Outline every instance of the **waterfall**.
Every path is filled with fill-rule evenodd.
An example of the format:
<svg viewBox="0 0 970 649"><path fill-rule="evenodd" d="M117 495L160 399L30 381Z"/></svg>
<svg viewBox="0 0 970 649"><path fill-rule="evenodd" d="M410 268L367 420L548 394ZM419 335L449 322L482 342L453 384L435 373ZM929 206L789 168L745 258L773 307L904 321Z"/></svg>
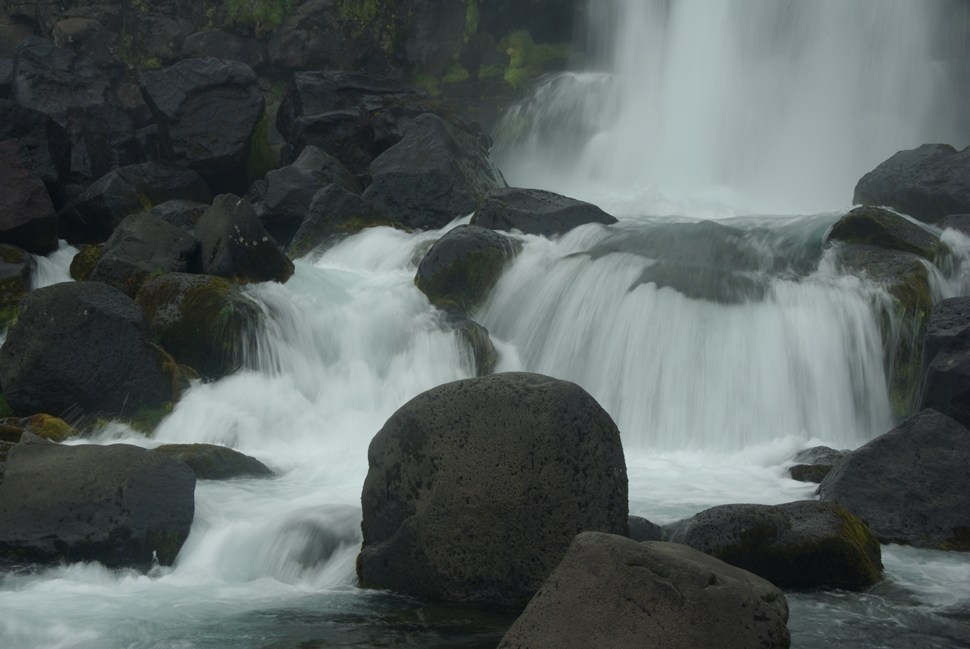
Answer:
<svg viewBox="0 0 970 649"><path fill-rule="evenodd" d="M941 0L605 0L589 4L589 54L580 69L545 79L529 101L509 111L499 128L497 157L512 185L540 187L588 199L627 213L673 214L700 203L762 213L805 213L835 209L850 204L857 179L897 151L927 142L946 142L961 148L970 142L967 124L957 113L965 87L949 57L964 54L948 47L945 26L967 22L968 6Z"/></svg>

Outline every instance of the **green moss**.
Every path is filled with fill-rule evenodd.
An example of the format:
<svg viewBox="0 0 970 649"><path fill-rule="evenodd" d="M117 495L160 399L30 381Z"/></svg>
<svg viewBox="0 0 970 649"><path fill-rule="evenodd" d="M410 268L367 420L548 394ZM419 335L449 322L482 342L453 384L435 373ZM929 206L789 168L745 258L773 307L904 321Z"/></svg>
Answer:
<svg viewBox="0 0 970 649"><path fill-rule="evenodd" d="M7 401L6 397L0 392L0 418L15 417L16 413L11 407Z"/></svg>
<svg viewBox="0 0 970 649"><path fill-rule="evenodd" d="M945 551L955 551L970 552L970 527L955 527L951 530L953 535L945 542L938 547Z"/></svg>
<svg viewBox="0 0 970 649"><path fill-rule="evenodd" d="M478 32L480 21L480 12L476 0L465 0L466 4L466 22L464 39L466 44L471 37Z"/></svg>
<svg viewBox="0 0 970 649"><path fill-rule="evenodd" d="M336 4L338 16L344 19L349 19L364 23L372 23L378 16L392 5L392 0L339 0Z"/></svg>
<svg viewBox="0 0 970 649"><path fill-rule="evenodd" d="M161 69L162 65L160 60L156 57L148 58L144 63L144 67L149 70L157 70Z"/></svg>
<svg viewBox="0 0 970 649"><path fill-rule="evenodd" d="M226 0L226 14L228 19L237 24L253 27L257 34L279 27L288 15L292 12L294 4L291 0Z"/></svg>
<svg viewBox="0 0 970 649"><path fill-rule="evenodd" d="M37 414L30 417L26 422L26 429L38 436L56 442L62 442L67 439L78 435L79 431L71 426L61 419L45 414Z"/></svg>
<svg viewBox="0 0 970 649"><path fill-rule="evenodd" d="M156 408L143 407L139 409L128 423L131 427L149 437L160 424L172 411L174 407L174 402L167 402Z"/></svg>
<svg viewBox="0 0 970 649"><path fill-rule="evenodd" d="M442 79L442 83L459 83L468 80L470 76L468 70L459 64L456 64L451 67L449 71Z"/></svg>
<svg viewBox="0 0 970 649"><path fill-rule="evenodd" d="M278 167L278 161L269 143L268 135L269 131L268 115L264 112L250 140L249 155L247 162L247 171L250 184L264 178L267 172Z"/></svg>
<svg viewBox="0 0 970 649"><path fill-rule="evenodd" d="M70 265L70 276L77 281L88 281L93 270L96 265L101 258L103 251L103 244L101 245L95 245L83 246L78 254L75 255Z"/></svg>
<svg viewBox="0 0 970 649"><path fill-rule="evenodd" d="M431 96L437 96L441 94L440 82L432 76L424 74L416 74L412 80L412 84L416 87L426 90Z"/></svg>
<svg viewBox="0 0 970 649"><path fill-rule="evenodd" d="M553 45L547 44L536 44L527 30L518 30L511 33L500 42L499 48L505 51L510 57L510 62L504 74L505 80L514 87L518 88L528 79L566 61L570 53L570 46L566 44Z"/></svg>
<svg viewBox="0 0 970 649"><path fill-rule="evenodd" d="M925 336L927 323L933 311L934 305L930 290L928 274L922 264L917 264L912 270L889 287L888 291L894 300L895 319L898 324L893 335L884 336L887 343L886 353L889 367L889 391L894 417L900 420L914 413L919 397L919 380L922 358L922 342ZM892 327L883 327L887 332Z"/></svg>

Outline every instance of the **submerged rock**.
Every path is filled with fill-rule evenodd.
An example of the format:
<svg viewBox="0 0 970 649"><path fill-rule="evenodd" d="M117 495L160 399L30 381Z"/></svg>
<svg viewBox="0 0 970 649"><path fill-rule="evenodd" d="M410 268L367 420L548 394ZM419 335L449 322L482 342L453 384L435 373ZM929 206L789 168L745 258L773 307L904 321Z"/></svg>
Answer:
<svg viewBox="0 0 970 649"><path fill-rule="evenodd" d="M876 207L860 207L854 209L832 226L826 237L826 241L839 241L851 244L869 245L916 254L933 262L946 249L937 236L893 212Z"/></svg>
<svg viewBox="0 0 970 649"><path fill-rule="evenodd" d="M585 529L627 534L627 476L619 433L609 415L583 389L571 383L533 374L507 373L442 385L417 396L397 411L372 441L368 453L369 468L362 495L364 539L357 566L361 585L448 601L488 603L511 608L524 606L564 555L573 537Z"/></svg>
<svg viewBox="0 0 970 649"><path fill-rule="evenodd" d="M267 477L272 475L271 471L259 460L226 447L207 444L167 444L155 448L154 451L173 458L188 465L193 471L198 479L225 480L234 478Z"/></svg>
<svg viewBox="0 0 970 649"><path fill-rule="evenodd" d="M924 410L846 456L820 484L819 492L823 501L837 503L862 520L881 543L898 543L922 547L970 551L970 431L953 419L933 410Z"/></svg>
<svg viewBox="0 0 970 649"><path fill-rule="evenodd" d="M498 361L498 354L492 342L487 329L478 323L471 320L458 318L450 320L449 325L458 337L464 342L463 351L467 348L471 354L466 358L463 354L462 365L468 369L469 374L480 377L492 374Z"/></svg>
<svg viewBox="0 0 970 649"><path fill-rule="evenodd" d="M612 224L618 221L595 205L542 190L514 188L503 188L489 191L478 206L470 224L497 230L511 231L515 229L527 234L534 234L548 237L563 234L576 227L590 223Z"/></svg>
<svg viewBox="0 0 970 649"><path fill-rule="evenodd" d="M900 151L868 173L856 185L853 202L857 204L890 207L925 223L935 223L950 214L970 213L970 186L964 181L970 172L970 148L959 152L950 146L942 144L925 144L915 149Z"/></svg>
<svg viewBox="0 0 970 649"><path fill-rule="evenodd" d="M857 590L870 586L881 578L883 568L879 543L866 526L857 518L841 507L829 502L801 501L775 506L739 504L714 507L696 514L685 529L683 543L695 549L758 575L779 586L800 588L829 587Z"/></svg>
<svg viewBox="0 0 970 649"><path fill-rule="evenodd" d="M9 561L46 563L97 561L109 567L150 567L155 558L161 565L171 565L188 535L194 515L196 478L189 466L163 455L125 444L64 446L46 441L27 433L22 441L8 451L6 469L0 489L0 556Z"/></svg>
<svg viewBox="0 0 970 649"><path fill-rule="evenodd" d="M614 535L588 532L577 535L562 561L503 638L498 649L588 649L660 647L667 649L693 649L704 647L723 649L786 649L790 644L787 601L780 590L765 580L680 544L635 541Z"/></svg>

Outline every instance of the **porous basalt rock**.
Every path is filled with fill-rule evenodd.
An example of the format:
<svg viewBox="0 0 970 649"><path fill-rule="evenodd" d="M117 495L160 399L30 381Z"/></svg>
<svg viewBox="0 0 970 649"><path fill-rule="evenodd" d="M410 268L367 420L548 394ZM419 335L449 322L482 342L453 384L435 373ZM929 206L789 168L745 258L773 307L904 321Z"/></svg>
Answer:
<svg viewBox="0 0 970 649"><path fill-rule="evenodd" d="M154 451L188 464L198 479L223 480L238 478L267 477L272 475L271 471L259 460L226 447L207 444L167 444L155 448Z"/></svg>
<svg viewBox="0 0 970 649"><path fill-rule="evenodd" d="M787 601L780 590L765 580L680 544L636 541L612 535L588 532L577 535L565 557L504 637L498 649L566 649L663 647L669 649L694 649L702 646L722 649L787 649L790 644Z"/></svg>
<svg viewBox="0 0 970 649"><path fill-rule="evenodd" d="M362 495L364 539L357 566L361 585L443 600L487 603L510 608L522 608L562 558L575 534L588 530L627 534L627 476L619 433L609 415L586 392L574 384L535 374L507 373L445 384L415 397L396 412L372 441L368 453L369 468Z"/></svg>
<svg viewBox="0 0 970 649"><path fill-rule="evenodd" d="M719 506L697 513L685 529L683 543L695 549L755 574L781 587L830 587L857 590L868 587L880 579L883 569L878 541L861 521L841 507L829 502L801 501L776 506L740 504Z"/></svg>
<svg viewBox="0 0 970 649"><path fill-rule="evenodd" d="M595 205L542 190L515 188L504 188L489 191L478 206L472 219L471 224L491 229L509 231L515 229L527 234L534 234L549 237L565 233L576 227L590 223L609 225L618 221Z"/></svg>

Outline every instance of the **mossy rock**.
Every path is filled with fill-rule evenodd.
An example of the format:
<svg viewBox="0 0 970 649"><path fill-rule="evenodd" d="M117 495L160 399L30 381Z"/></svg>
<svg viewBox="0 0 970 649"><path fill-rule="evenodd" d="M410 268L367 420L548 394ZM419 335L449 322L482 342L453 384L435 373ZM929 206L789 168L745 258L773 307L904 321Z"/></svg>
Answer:
<svg viewBox="0 0 970 649"><path fill-rule="evenodd" d="M161 345L180 364L194 368L203 379L214 380L231 373L240 367L253 340L252 333L262 318L262 312L256 303L244 295L240 288L226 279L216 276L170 273L148 279L135 298L144 310Z"/></svg>
<svg viewBox="0 0 970 649"><path fill-rule="evenodd" d="M73 437L78 436L80 432L63 420L46 414L36 414L29 417L20 418L14 417L8 417L0 420L0 440L18 443L23 432L28 431L44 439L59 443Z"/></svg>
<svg viewBox="0 0 970 649"><path fill-rule="evenodd" d="M272 471L256 459L229 448L207 444L169 444L157 447L155 451L174 458L189 465L199 479L223 480L235 478L268 477L273 475Z"/></svg>
<svg viewBox="0 0 970 649"><path fill-rule="evenodd" d="M881 578L883 568L879 542L864 523L834 502L800 501L777 506L755 505L726 505L712 508L695 515L685 530L683 543L723 561L751 572L781 587L832 587L858 591L875 583Z"/></svg>
<svg viewBox="0 0 970 649"><path fill-rule="evenodd" d="M789 468L789 472L792 479L796 481L819 484L832 469L832 465L796 465Z"/></svg>
<svg viewBox="0 0 970 649"><path fill-rule="evenodd" d="M470 353L468 358L463 358L463 365L469 365L470 373L479 377L492 374L498 361L498 354L491 340L487 329L479 324L471 320L458 320L451 325L455 333L465 344L467 349Z"/></svg>
<svg viewBox="0 0 970 649"><path fill-rule="evenodd" d="M915 254L933 262L948 250L937 236L897 214L882 208L865 206L854 209L832 226L827 236L827 241L839 241L850 244L868 245Z"/></svg>
<svg viewBox="0 0 970 649"><path fill-rule="evenodd" d="M513 257L513 246L509 239L503 235L482 227L467 225L451 230L435 243L421 262L414 281L416 286L427 295L432 304L447 311L465 315L479 305L498 280L506 263Z"/></svg>
<svg viewBox="0 0 970 649"><path fill-rule="evenodd" d="M33 256L21 249L12 245L0 244L0 331L5 331L17 318L19 300L30 288L36 264Z"/></svg>
<svg viewBox="0 0 970 649"><path fill-rule="evenodd" d="M80 251L75 255L70 265L70 276L77 281L88 281L94 268L101 258L103 252L104 244L92 245L85 244L80 247Z"/></svg>

